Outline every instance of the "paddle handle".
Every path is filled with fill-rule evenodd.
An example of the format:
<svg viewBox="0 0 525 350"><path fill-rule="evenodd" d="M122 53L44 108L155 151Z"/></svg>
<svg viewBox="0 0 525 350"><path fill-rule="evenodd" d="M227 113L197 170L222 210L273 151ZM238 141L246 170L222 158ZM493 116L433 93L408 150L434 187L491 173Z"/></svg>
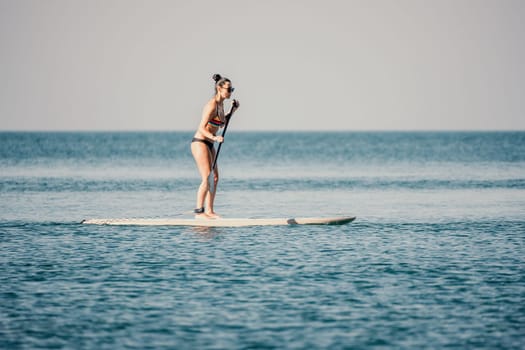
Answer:
<svg viewBox="0 0 525 350"><path fill-rule="evenodd" d="M223 142L219 143L219 145L216 152L211 170L213 171L216 167L217 162L220 150L223 143L224 143L224 137L226 133L229 123L230 120L233 114L233 109L237 106L237 102L238 101L234 100L233 101L231 108L229 112L225 117L226 118L226 122L222 133L223 141Z"/></svg>

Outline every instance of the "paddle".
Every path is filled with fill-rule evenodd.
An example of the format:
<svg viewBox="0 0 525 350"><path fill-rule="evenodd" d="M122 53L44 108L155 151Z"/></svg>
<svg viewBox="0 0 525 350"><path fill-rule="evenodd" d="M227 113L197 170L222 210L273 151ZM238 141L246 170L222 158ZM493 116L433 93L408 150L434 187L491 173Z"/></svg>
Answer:
<svg viewBox="0 0 525 350"><path fill-rule="evenodd" d="M214 177L214 170L215 170L218 158L221 148L222 144L224 143L224 137L226 133L229 123L234 111L232 110L238 106L238 104L237 100L233 100L233 102L229 112L225 117L226 120L224 128L222 133L223 141L223 142L219 143L214 159L210 173L208 177L208 182L211 194L212 193L214 193L216 189L215 190Z"/></svg>

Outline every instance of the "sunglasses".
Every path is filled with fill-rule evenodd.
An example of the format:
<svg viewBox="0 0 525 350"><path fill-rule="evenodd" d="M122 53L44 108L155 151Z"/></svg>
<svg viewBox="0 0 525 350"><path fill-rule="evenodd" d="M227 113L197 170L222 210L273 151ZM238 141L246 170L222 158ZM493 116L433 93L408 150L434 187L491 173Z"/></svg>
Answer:
<svg viewBox="0 0 525 350"><path fill-rule="evenodd" d="M221 88L225 89L230 93L234 92L235 88L233 87L229 87L225 88L227 87L223 87Z"/></svg>

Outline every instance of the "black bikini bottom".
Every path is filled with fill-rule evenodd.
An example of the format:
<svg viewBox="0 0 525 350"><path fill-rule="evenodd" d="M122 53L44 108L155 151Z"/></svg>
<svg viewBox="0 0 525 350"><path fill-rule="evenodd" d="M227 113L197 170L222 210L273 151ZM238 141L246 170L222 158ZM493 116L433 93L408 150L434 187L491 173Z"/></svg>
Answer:
<svg viewBox="0 0 525 350"><path fill-rule="evenodd" d="M194 138L192 139L192 143L195 142L201 142L205 144L211 152L213 149L214 144L210 141L204 139Z"/></svg>

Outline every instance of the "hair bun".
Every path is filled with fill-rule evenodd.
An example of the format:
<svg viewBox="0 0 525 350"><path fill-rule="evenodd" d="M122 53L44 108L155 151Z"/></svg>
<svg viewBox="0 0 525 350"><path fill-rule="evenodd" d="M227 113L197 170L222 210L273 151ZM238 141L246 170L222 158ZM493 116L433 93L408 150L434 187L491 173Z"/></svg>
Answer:
<svg viewBox="0 0 525 350"><path fill-rule="evenodd" d="M222 76L219 74L214 74L212 78L216 83L221 79L222 79Z"/></svg>

